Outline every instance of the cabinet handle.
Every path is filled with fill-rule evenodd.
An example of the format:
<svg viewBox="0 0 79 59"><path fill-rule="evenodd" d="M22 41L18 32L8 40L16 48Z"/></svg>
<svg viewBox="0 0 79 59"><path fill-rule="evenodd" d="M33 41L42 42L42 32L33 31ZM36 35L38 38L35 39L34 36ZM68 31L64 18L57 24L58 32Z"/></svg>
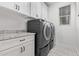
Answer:
<svg viewBox="0 0 79 59"><path fill-rule="evenodd" d="M25 46L23 46L23 53L25 50Z"/></svg>
<svg viewBox="0 0 79 59"><path fill-rule="evenodd" d="M17 4L15 4L15 9L17 9Z"/></svg>
<svg viewBox="0 0 79 59"><path fill-rule="evenodd" d="M18 4L18 12L20 10L20 6Z"/></svg>
<svg viewBox="0 0 79 59"><path fill-rule="evenodd" d="M19 11L20 10L20 6L16 4L15 5L15 9Z"/></svg>
<svg viewBox="0 0 79 59"><path fill-rule="evenodd" d="M23 47L21 47L21 54L23 51Z"/></svg>
<svg viewBox="0 0 79 59"><path fill-rule="evenodd" d="M25 41L25 39L21 39L23 40L20 40L20 42Z"/></svg>
<svg viewBox="0 0 79 59"><path fill-rule="evenodd" d="M25 50L25 46L22 46L21 48L21 52L22 54Z"/></svg>

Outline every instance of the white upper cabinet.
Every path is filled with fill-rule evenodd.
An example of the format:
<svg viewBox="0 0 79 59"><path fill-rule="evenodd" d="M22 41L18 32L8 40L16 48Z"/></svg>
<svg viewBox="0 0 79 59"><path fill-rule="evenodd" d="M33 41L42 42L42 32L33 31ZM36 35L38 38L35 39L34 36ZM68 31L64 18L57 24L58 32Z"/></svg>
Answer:
<svg viewBox="0 0 79 59"><path fill-rule="evenodd" d="M30 16L30 2L19 2L14 5L16 5L16 9L23 14Z"/></svg>
<svg viewBox="0 0 79 59"><path fill-rule="evenodd" d="M13 10L19 12L28 16L34 17L37 18L42 18L47 20L48 16L48 7L45 3L41 2L2 2L4 3L0 3L0 6L4 6L5 7Z"/></svg>
<svg viewBox="0 0 79 59"><path fill-rule="evenodd" d="M43 19L48 20L48 7L45 3L41 2L31 2L31 15L32 17L41 18Z"/></svg>
<svg viewBox="0 0 79 59"><path fill-rule="evenodd" d="M36 4L35 2L31 2L31 15L32 17L36 17L36 14L37 10L35 9L37 9Z"/></svg>
<svg viewBox="0 0 79 59"><path fill-rule="evenodd" d="M42 5L41 7L41 2L37 2L37 13L39 18L41 18L41 13L42 9L41 11Z"/></svg>
<svg viewBox="0 0 79 59"><path fill-rule="evenodd" d="M41 3L39 2L31 2L31 15L32 17L41 18Z"/></svg>
<svg viewBox="0 0 79 59"><path fill-rule="evenodd" d="M0 6L2 6L13 10L24 14L30 16L30 2L2 2L4 3L0 3Z"/></svg>
<svg viewBox="0 0 79 59"><path fill-rule="evenodd" d="M42 18L46 20L48 20L48 6L44 3L42 3Z"/></svg>
<svg viewBox="0 0 79 59"><path fill-rule="evenodd" d="M37 3L35 2L31 2L31 16L34 17L38 17L37 12Z"/></svg>

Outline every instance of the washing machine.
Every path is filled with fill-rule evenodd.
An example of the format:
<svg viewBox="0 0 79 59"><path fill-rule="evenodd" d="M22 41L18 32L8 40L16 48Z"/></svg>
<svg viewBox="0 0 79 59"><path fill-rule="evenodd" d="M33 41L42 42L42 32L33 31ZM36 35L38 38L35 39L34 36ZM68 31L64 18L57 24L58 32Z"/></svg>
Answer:
<svg viewBox="0 0 79 59"><path fill-rule="evenodd" d="M36 20L31 20L27 22L27 32L36 33L35 38L35 55L38 56L44 56L48 55L50 48L49 41L50 43L51 33L51 27L50 23L42 19L34 19Z"/></svg>

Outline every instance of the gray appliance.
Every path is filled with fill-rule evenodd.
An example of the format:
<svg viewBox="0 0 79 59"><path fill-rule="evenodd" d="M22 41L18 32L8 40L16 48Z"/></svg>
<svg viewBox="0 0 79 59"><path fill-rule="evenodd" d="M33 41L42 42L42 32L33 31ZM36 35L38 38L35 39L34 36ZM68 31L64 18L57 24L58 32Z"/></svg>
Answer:
<svg viewBox="0 0 79 59"><path fill-rule="evenodd" d="M41 19L37 19L35 20L31 20L27 22L27 32L36 33L35 38L35 55L38 56L44 56L48 55L50 48L49 41L50 43L51 33L51 27L50 23Z"/></svg>

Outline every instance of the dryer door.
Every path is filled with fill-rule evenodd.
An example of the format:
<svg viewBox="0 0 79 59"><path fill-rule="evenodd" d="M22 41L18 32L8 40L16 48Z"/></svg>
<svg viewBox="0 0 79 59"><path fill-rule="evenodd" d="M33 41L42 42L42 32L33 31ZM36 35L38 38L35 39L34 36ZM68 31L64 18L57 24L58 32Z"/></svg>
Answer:
<svg viewBox="0 0 79 59"><path fill-rule="evenodd" d="M50 40L51 36L51 27L49 23L45 23L44 26L44 32L43 30L44 37L46 40Z"/></svg>

